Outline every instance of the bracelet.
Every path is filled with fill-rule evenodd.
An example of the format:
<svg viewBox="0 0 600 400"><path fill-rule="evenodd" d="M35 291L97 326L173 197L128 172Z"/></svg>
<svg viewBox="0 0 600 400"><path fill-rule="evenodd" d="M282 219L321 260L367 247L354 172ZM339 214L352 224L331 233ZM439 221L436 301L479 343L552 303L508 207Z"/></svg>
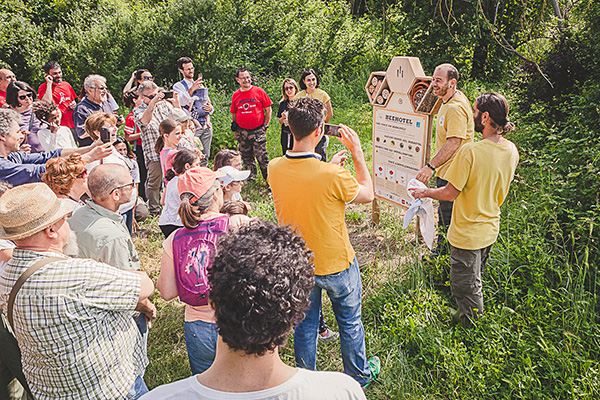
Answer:
<svg viewBox="0 0 600 400"><path fill-rule="evenodd" d="M427 163L426 166L432 170L434 172L437 170L429 163Z"/></svg>

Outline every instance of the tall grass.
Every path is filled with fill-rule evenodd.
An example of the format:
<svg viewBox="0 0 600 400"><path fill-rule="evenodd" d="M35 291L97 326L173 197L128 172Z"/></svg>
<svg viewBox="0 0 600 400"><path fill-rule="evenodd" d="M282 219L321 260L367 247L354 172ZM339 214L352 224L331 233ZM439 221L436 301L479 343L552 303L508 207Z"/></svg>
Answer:
<svg viewBox="0 0 600 400"><path fill-rule="evenodd" d="M450 294L448 279L449 261L447 257L432 265L422 263L420 255L427 249L416 240L412 227L405 231L400 229L403 211L383 203L380 225L371 224L370 205L349 205L346 214L351 240L357 252L363 284L363 321L365 326L368 355L378 355L382 360L383 372L379 381L366 391L368 399L561 399L565 398L600 399L600 331L598 323L597 267L589 264L584 254L574 255L569 250L574 237L565 233L547 201L544 186L529 176L534 172L522 166L502 209L501 231L483 275L485 314L471 330L452 325L449 308L455 306ZM183 335L183 306L176 300L164 302L155 294L153 298L159 309L159 316L150 332L149 353L151 363L146 372L146 380L151 388L190 375ZM371 158L371 109L362 92L363 82L354 82L353 89L323 77L323 88L331 94L334 107L334 122L342 122L358 130L367 159ZM142 225L148 231L135 241L143 261L154 280L157 276L161 237L154 219ZM243 197L253 203L252 216L275 220L273 205L264 182L260 179L244 188ZM215 90L211 95L218 107L214 117L218 135L229 136L227 104L230 94ZM319 347L318 368L325 370L343 370L338 343ZM268 150L271 157L279 156L279 129L275 120L268 132ZM267 78L260 83L274 100L278 98L281 79ZM294 363L292 337L281 353L284 361L290 365ZM485 87L472 84L464 88L471 99ZM325 319L336 330L335 317L325 301ZM330 154L342 146L332 141ZM530 165L525 155L521 165Z"/></svg>

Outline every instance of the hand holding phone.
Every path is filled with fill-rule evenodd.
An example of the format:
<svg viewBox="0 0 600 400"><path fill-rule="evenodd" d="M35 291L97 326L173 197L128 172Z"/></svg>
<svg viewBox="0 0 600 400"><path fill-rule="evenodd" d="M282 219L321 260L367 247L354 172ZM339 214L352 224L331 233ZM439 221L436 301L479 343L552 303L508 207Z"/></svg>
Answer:
<svg viewBox="0 0 600 400"><path fill-rule="evenodd" d="M339 125L330 124L326 123L324 125L324 134L328 136L339 137L341 137L340 129Z"/></svg>
<svg viewBox="0 0 600 400"><path fill-rule="evenodd" d="M100 139L103 143L107 143L111 142L111 136L110 131L109 129L105 127L101 127L99 131L100 133Z"/></svg>
<svg viewBox="0 0 600 400"><path fill-rule="evenodd" d="M173 98L173 91L167 91L163 92L163 99L169 99Z"/></svg>

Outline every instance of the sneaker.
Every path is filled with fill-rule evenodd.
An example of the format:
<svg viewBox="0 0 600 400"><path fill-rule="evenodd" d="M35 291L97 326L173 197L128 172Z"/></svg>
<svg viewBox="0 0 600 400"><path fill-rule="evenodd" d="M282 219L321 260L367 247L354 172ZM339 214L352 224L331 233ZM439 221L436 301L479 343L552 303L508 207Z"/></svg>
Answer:
<svg viewBox="0 0 600 400"><path fill-rule="evenodd" d="M368 387L371 383L378 379L381 369L381 362L378 356L373 356L367 361L371 374L370 378L364 386L364 388Z"/></svg>
<svg viewBox="0 0 600 400"><path fill-rule="evenodd" d="M334 341L339 337L339 333L328 328L324 333L324 334L319 333L318 335L318 339L324 343L330 343Z"/></svg>

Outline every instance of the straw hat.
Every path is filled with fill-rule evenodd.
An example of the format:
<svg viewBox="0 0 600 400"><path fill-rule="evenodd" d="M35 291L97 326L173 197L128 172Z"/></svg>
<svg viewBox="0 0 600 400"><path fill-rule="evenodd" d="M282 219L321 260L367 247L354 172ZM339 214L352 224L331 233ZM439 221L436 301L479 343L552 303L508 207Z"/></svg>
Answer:
<svg viewBox="0 0 600 400"><path fill-rule="evenodd" d="M18 186L6 191L0 198L0 239L17 240L29 237L45 229L73 211L75 205L73 201L57 198L56 194L44 183L32 183Z"/></svg>

